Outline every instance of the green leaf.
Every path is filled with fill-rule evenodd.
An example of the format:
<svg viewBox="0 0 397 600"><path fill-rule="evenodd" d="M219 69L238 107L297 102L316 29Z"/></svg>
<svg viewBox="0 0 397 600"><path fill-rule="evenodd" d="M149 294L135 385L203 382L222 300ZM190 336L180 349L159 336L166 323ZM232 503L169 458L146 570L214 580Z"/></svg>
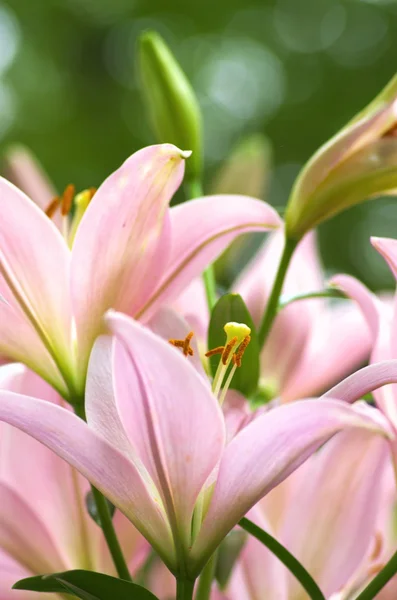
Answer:
<svg viewBox="0 0 397 600"><path fill-rule="evenodd" d="M65 594L65 590L83 600L114 600L115 597L118 600L159 600L150 591L138 585L106 575L90 571L78 570L67 571L67 572L31 577L21 580L14 584L13 589Z"/></svg>
<svg viewBox="0 0 397 600"><path fill-rule="evenodd" d="M282 562L301 584L304 589L312 600L326 600L317 584L311 576L296 558L281 544L272 536L248 519L244 518L238 523L242 528L253 536L263 544Z"/></svg>
<svg viewBox="0 0 397 600"><path fill-rule="evenodd" d="M259 377L259 344L255 327L249 312L241 296L237 294L226 294L219 299L212 312L210 321L208 339L208 347L209 349L224 345L226 337L224 330L224 325L229 322L235 322L244 323L251 328L251 341L247 347L244 354L241 367L237 368L236 372L231 383L230 387L240 392L247 397L251 396L255 392L257 388ZM221 357L218 354L210 358L210 367L214 376Z"/></svg>

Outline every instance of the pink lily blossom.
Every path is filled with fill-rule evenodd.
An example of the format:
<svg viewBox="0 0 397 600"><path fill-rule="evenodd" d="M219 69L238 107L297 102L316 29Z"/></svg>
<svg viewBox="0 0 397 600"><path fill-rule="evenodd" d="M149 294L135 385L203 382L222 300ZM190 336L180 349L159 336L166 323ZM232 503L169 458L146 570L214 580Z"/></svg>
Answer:
<svg viewBox="0 0 397 600"><path fill-rule="evenodd" d="M370 351L370 336L364 319L353 303L343 302L330 304L327 299L320 298L297 301L282 309L276 319L261 354L260 388L270 399L278 396L285 402L320 393L358 367L366 360ZM241 294L250 312L255 324L259 326L272 287L283 246L283 232L271 233L262 248L232 285L231 291ZM315 234L310 232L300 243L291 262L283 289L283 296L288 298L324 289L325 282L317 250ZM202 283L197 278L183 292L174 304L175 309L182 313L202 340L206 338L209 318Z"/></svg>
<svg viewBox="0 0 397 600"><path fill-rule="evenodd" d="M80 400L83 392L89 355L94 340L101 331L103 313L111 307L125 312L137 319L148 320L162 304L171 300L223 250L239 233L277 228L281 222L276 212L265 203L242 196L215 196L203 198L169 209L168 204L183 179L184 161L188 154L169 144L147 147L135 153L100 186L87 207L88 197L83 194L71 223L66 215L63 219L64 237L48 216L22 192L4 179L0 179L0 207L2 216L0 226L0 355L25 363L57 389L62 396L72 401ZM61 206L65 213L70 206Z"/></svg>
<svg viewBox="0 0 397 600"><path fill-rule="evenodd" d="M30 576L79 568L101 571L112 575L116 575L102 532L89 516L85 504L85 498L90 488L87 481L76 471L47 448L26 434L5 423L0 424L0 600L11 600L36 597L36 595L11 590L13 584L19 579ZM64 404L56 392L35 374L19 364L11 364L0 368L0 389L42 398L48 405L58 408ZM129 566L133 573L145 557L148 545L144 539L124 516L118 510L114 517L114 524Z"/></svg>
<svg viewBox="0 0 397 600"><path fill-rule="evenodd" d="M379 411L364 404L350 405L346 402L327 398L315 401L307 400L279 407L258 417L241 430L229 443L225 445L225 424L220 407L207 382L178 350L129 317L110 311L105 321L114 337L102 336L95 343L89 364L86 393L87 424L64 408L21 394L4 391L0 392L0 419L28 433L51 449L77 469L121 510L150 542L171 571L194 579L225 536L248 510L337 432L349 428L375 432L387 437L391 434L389 426ZM192 538L192 519L200 498L204 511L196 536ZM396 380L396 362L381 371L386 383ZM375 368L373 380L379 381Z"/></svg>

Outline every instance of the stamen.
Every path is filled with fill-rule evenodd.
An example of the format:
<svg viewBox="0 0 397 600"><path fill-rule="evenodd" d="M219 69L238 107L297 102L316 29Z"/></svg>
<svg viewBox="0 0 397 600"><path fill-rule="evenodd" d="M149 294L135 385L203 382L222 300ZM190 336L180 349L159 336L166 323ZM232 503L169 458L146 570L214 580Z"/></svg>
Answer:
<svg viewBox="0 0 397 600"><path fill-rule="evenodd" d="M251 336L247 335L243 340L240 345L238 349L235 353L232 358L233 362L237 367L241 367L242 361L242 357L247 347L251 340Z"/></svg>
<svg viewBox="0 0 397 600"><path fill-rule="evenodd" d="M75 194L75 187L73 184L69 184L65 189L62 195L62 197L61 212L62 216L67 216L69 213L72 207Z"/></svg>
<svg viewBox="0 0 397 600"><path fill-rule="evenodd" d="M186 338L182 340L178 339L170 339L168 340L170 344L174 346L182 349L184 356L193 356L194 352L190 345L190 342L194 334L192 330L186 337Z"/></svg>
<svg viewBox="0 0 397 600"><path fill-rule="evenodd" d="M206 352L205 355L206 357L210 357L217 354L222 354L225 348L224 346L220 346Z"/></svg>
<svg viewBox="0 0 397 600"><path fill-rule="evenodd" d="M52 217L55 213L61 201L61 198L57 196L52 200L48 206L45 211L45 214L51 219Z"/></svg>
<svg viewBox="0 0 397 600"><path fill-rule="evenodd" d="M235 336L227 343L222 354L222 361L223 365L226 365L230 356L231 353L236 344L237 344L238 340L237 336Z"/></svg>

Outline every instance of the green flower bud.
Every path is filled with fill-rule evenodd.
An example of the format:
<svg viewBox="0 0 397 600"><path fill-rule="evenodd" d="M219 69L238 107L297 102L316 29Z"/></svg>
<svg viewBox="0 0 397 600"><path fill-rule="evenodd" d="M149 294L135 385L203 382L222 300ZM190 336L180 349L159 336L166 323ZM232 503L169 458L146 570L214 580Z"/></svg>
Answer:
<svg viewBox="0 0 397 600"><path fill-rule="evenodd" d="M148 31L141 35L139 42L139 67L142 91L153 129L160 143L172 143L181 148L192 150L192 156L186 163L186 175L189 180L200 179L202 166L202 148L201 115L197 99L191 86L186 76L165 42L156 32Z"/></svg>
<svg viewBox="0 0 397 600"><path fill-rule="evenodd" d="M336 135L319 149L303 168L296 181L285 214L287 238L299 240L308 231L332 216L364 200L386 194L395 193L397 189L397 77L394 77L380 94Z"/></svg>

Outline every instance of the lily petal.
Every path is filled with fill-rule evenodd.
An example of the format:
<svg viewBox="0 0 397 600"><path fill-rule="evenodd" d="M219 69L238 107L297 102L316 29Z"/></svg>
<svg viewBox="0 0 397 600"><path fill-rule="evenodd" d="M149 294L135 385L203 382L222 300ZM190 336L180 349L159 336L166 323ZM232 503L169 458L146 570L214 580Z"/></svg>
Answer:
<svg viewBox="0 0 397 600"><path fill-rule="evenodd" d="M254 231L265 231L278 228L282 222L276 211L264 202L247 197L235 195L217 195L198 199L173 207L170 212L172 241L171 254L164 276L154 294L138 313L137 317L143 316L146 320L153 314L161 303L170 302L178 296L184 288L214 260L227 246L236 237L241 234Z"/></svg>
<svg viewBox="0 0 397 600"><path fill-rule="evenodd" d="M83 362L88 361L88 353L101 326L101 317L109 307L131 312L140 296L141 287L152 288L156 286L168 254L167 212L168 204L183 179L185 154L173 145L165 144L145 148L135 153L116 171L105 180L93 197L78 228L72 250L72 273L71 288L81 352L84 357ZM159 253L160 242L162 246Z"/></svg>
<svg viewBox="0 0 397 600"><path fill-rule="evenodd" d="M46 401L2 390L0 394L0 419L27 433L45 445L78 470L116 506L128 517L161 555L168 566L175 567L174 547L160 498L156 497L156 491L145 473L142 465L134 464L101 437L89 428L87 424L69 411Z"/></svg>
<svg viewBox="0 0 397 600"><path fill-rule="evenodd" d="M29 319L41 333L47 344L59 358L60 362L70 351L71 311L68 286L69 270L69 254L68 249L60 233L46 215L26 196L17 188L4 179L0 177L0 210L1 214L0 235L0 271L15 297Z"/></svg>
<svg viewBox="0 0 397 600"><path fill-rule="evenodd" d="M142 461L162 494L163 501L179 538L184 537L185 543L190 546L191 520L195 501L209 476L218 463L224 446L224 424L220 408L209 387L185 356L139 323L123 315L110 311L105 318L108 326L121 342L115 346L114 375L117 407L131 444L135 447ZM108 427L105 421L102 427Z"/></svg>
<svg viewBox="0 0 397 600"><path fill-rule="evenodd" d="M192 549L192 560L196 560L198 571L202 565L202 560L212 552L226 534L250 508L291 473L324 443L336 433L348 427L357 427L392 436L389 424L380 412L369 407L356 406L352 407L344 402L327 399L318 401L307 400L282 406L266 413L247 426L230 442L223 455L215 488L201 531Z"/></svg>
<svg viewBox="0 0 397 600"><path fill-rule="evenodd" d="M376 522L382 491L379 481L389 456L388 443L382 438L367 431L353 430L339 433L305 464L309 467L304 478L300 479L289 502L280 538L286 546L310 572L327 598L333 593L338 591L346 584L362 563L366 560L376 528ZM289 599L294 600L303 600L307 597L298 582L291 577Z"/></svg>
<svg viewBox="0 0 397 600"><path fill-rule="evenodd" d="M376 363L363 368L354 373L325 393L322 398L330 397L339 399L350 403L354 402L369 393L385 385L393 383L397 383L397 360L389 360Z"/></svg>

